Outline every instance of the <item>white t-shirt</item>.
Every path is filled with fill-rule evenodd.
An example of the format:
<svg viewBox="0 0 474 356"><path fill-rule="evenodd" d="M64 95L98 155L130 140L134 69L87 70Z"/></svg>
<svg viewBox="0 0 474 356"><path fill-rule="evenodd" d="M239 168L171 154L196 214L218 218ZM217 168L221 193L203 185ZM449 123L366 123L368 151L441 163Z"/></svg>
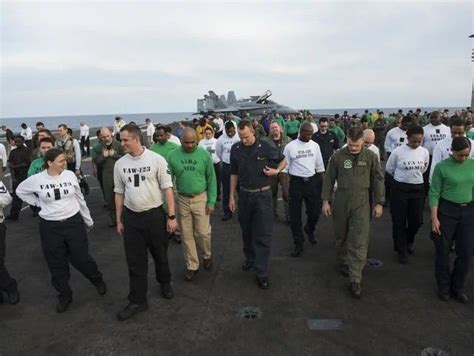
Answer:
<svg viewBox="0 0 474 356"><path fill-rule="evenodd" d="M398 182L412 184L423 184L423 174L428 169L429 161L429 153L427 149L421 146L413 149L407 145L402 145L404 146L397 147L391 154L386 164L386 171Z"/></svg>
<svg viewBox="0 0 474 356"><path fill-rule="evenodd" d="M223 119L219 118L214 119L213 121L218 127L217 133L218 132L223 132L224 128L224 123Z"/></svg>
<svg viewBox="0 0 474 356"><path fill-rule="evenodd" d="M436 145L433 151L432 157L432 161L430 170L429 179L430 183L436 164L443 160L447 158L451 155L452 136L450 135L443 140L439 141ZM474 159L474 141L470 139L471 143L471 148L470 157Z"/></svg>
<svg viewBox="0 0 474 356"><path fill-rule="evenodd" d="M129 209L135 212L143 212L161 206L164 200L162 191L173 186L171 177L166 160L161 156L145 148L144 151L140 156L134 157L128 154L119 159L114 166L114 193L124 194L124 205Z"/></svg>
<svg viewBox="0 0 474 356"><path fill-rule="evenodd" d="M450 136L450 129L447 125L442 124L435 126L430 123L423 127L424 132L423 141L423 146L428 150L430 155L432 155L434 148L438 142Z"/></svg>
<svg viewBox="0 0 474 356"><path fill-rule="evenodd" d="M1 143L0 144L0 160L2 160L2 164L4 168L7 166L8 157L5 146Z"/></svg>
<svg viewBox="0 0 474 356"><path fill-rule="evenodd" d="M316 173L325 172L324 165L319 145L312 140L306 142L296 139L287 144L284 149L283 154L287 161L288 173L291 175L301 177L310 177Z"/></svg>
<svg viewBox="0 0 474 356"><path fill-rule="evenodd" d="M84 137L86 140L89 136L89 127L86 125L82 125L84 126L80 126L80 137Z"/></svg>
<svg viewBox="0 0 474 356"><path fill-rule="evenodd" d="M66 219L76 215L79 211L86 225L93 226L93 221L81 191L76 175L72 171L64 170L59 176L50 176L45 169L44 171L29 177L21 183L16 189L16 193L20 199L31 205L37 206L41 208L39 215L43 219L51 221L57 221Z"/></svg>
<svg viewBox="0 0 474 356"><path fill-rule="evenodd" d="M4 216L3 209L7 206L12 202L12 198L6 187L0 179L0 222L1 224L4 220Z"/></svg>
<svg viewBox="0 0 474 356"><path fill-rule="evenodd" d="M151 122L147 125L146 132L146 136L149 137L153 137L153 136L155 132L155 126Z"/></svg>
<svg viewBox="0 0 474 356"><path fill-rule="evenodd" d="M178 145L181 146L181 142L179 138L176 136L171 134L170 138L168 139L169 141Z"/></svg>
<svg viewBox="0 0 474 356"><path fill-rule="evenodd" d="M120 120L114 120L114 121L113 135L119 134L122 127L126 125L126 122L122 119Z"/></svg>
<svg viewBox="0 0 474 356"><path fill-rule="evenodd" d="M214 165L220 162L220 158L217 156L216 151L216 147L217 139L213 138L212 138L208 140L204 138L204 139L199 142L199 146L203 148L209 152L211 154Z"/></svg>
<svg viewBox="0 0 474 356"><path fill-rule="evenodd" d="M398 127L395 127L388 131L388 132L385 139L384 145L385 151L389 153L393 152L396 148L406 144L407 140L406 131L404 131Z"/></svg>
<svg viewBox="0 0 474 356"><path fill-rule="evenodd" d="M316 123L312 122L310 122L312 126L313 130L313 134L318 132L319 130L318 125Z"/></svg>
<svg viewBox="0 0 474 356"><path fill-rule="evenodd" d="M230 137L224 132L218 139L216 145L216 153L219 158L226 164L230 164L230 156L231 148L233 144L240 141L240 139L237 133L234 134L234 136Z"/></svg>
<svg viewBox="0 0 474 356"><path fill-rule="evenodd" d="M20 134L24 139L26 141L32 140L32 131L30 127L25 128L27 129L21 129Z"/></svg>

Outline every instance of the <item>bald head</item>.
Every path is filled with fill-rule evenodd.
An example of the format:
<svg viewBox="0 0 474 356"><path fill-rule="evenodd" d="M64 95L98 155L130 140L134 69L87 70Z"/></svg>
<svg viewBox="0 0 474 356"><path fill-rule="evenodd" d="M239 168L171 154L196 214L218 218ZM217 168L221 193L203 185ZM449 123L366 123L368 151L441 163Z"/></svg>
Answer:
<svg viewBox="0 0 474 356"><path fill-rule="evenodd" d="M372 144L374 143L375 138L375 134L373 130L371 129L365 129L363 132L363 137L365 145L368 147Z"/></svg>
<svg viewBox="0 0 474 356"><path fill-rule="evenodd" d="M111 132L109 128L105 127L102 127L100 131L100 137L101 141L107 144L111 144L113 140L113 137Z"/></svg>
<svg viewBox="0 0 474 356"><path fill-rule="evenodd" d="M181 142L183 149L187 152L193 152L197 144L197 137L196 132L192 127L187 127L183 129L183 130L181 138Z"/></svg>

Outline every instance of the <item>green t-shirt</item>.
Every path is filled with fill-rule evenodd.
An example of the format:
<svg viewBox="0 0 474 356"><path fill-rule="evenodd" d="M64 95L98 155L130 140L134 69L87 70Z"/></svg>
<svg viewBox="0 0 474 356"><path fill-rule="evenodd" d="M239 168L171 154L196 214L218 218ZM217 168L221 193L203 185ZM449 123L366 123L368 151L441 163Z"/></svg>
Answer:
<svg viewBox="0 0 474 356"><path fill-rule="evenodd" d="M469 139L474 140L474 131L468 131L466 134L466 135Z"/></svg>
<svg viewBox="0 0 474 356"><path fill-rule="evenodd" d="M95 161L99 155L101 151L101 148L102 144L100 140L98 142L94 144L91 148L91 157L93 161Z"/></svg>
<svg viewBox="0 0 474 356"><path fill-rule="evenodd" d="M180 146L172 142L168 141L166 143L162 144L158 142L150 146L150 150L158 154L159 154L168 161L169 154L173 151L180 147Z"/></svg>
<svg viewBox="0 0 474 356"><path fill-rule="evenodd" d="M296 120L288 120L285 125L285 133L288 135L297 134L299 130L300 124L301 124L300 121Z"/></svg>
<svg viewBox="0 0 474 356"><path fill-rule="evenodd" d="M273 120L274 121L276 121L280 126L283 132L285 131L285 125L286 121L285 120L282 116L278 115L276 115Z"/></svg>
<svg viewBox="0 0 474 356"><path fill-rule="evenodd" d="M27 173L28 177L29 177L38 173L42 172L44 168L44 161L43 156L32 161L30 165Z"/></svg>
<svg viewBox="0 0 474 356"><path fill-rule="evenodd" d="M474 159L469 158L461 164L457 162L451 157L449 157L441 161L435 166L430 187L430 205L431 207L439 205L439 199L442 198L451 202L460 204L473 202L474 178Z"/></svg>
<svg viewBox="0 0 474 356"><path fill-rule="evenodd" d="M189 153L182 148L175 150L168 158L168 164L172 177L176 179L176 186L178 194L189 195L197 195L207 190L207 205L211 207L215 207L217 195L217 185L215 172L211 154L206 150L201 147L196 147L195 150Z"/></svg>
<svg viewBox="0 0 474 356"><path fill-rule="evenodd" d="M333 132L336 136L339 142L340 147L342 147L345 141L345 136L344 132L340 127L336 125L337 126L331 127L330 126L329 131Z"/></svg>

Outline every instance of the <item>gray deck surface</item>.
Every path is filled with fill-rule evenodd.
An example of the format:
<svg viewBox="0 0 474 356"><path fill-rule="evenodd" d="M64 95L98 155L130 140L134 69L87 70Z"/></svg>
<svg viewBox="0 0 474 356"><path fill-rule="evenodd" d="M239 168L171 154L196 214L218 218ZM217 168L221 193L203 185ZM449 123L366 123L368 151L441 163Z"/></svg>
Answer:
<svg viewBox="0 0 474 356"><path fill-rule="evenodd" d="M154 275L153 263L150 262L148 298L150 309L125 322L117 322L116 313L127 303L128 275L121 238L107 226L107 217L96 180L90 178L92 189L87 201L96 224L89 236L91 254L96 260L108 286L108 295L100 297L93 286L72 267L71 283L74 293L74 302L65 314L55 313L56 293L50 283L50 275L42 254L36 218L32 218L29 208L23 211L18 222L8 224L7 239L7 266L12 276L18 280L21 300L17 306L0 305L0 355L140 355L144 354L175 355L420 355L426 347L440 348L452 355L474 355L474 304L464 305L451 301L447 303L437 300L433 268L434 246L428 237L429 223L428 215L415 243L416 252L407 265L398 264L393 250L390 215L386 210L383 218L373 222L369 256L383 261L382 268L365 268L363 287L363 299L352 300L347 288L348 280L336 272L331 219L321 218L317 228L318 244L314 247L306 243L303 255L296 259L289 256L292 246L290 229L284 222L275 222L270 270L270 289L266 291L257 288L252 272L243 272L240 267L243 260L239 223L236 218L225 223L220 221L221 209L217 209L212 218L214 267L212 271L201 270L193 283L183 281L184 265L181 246L170 242L169 255L176 298L167 301L161 297ZM253 319L241 318L241 308L258 308L262 315ZM474 299L474 270L467 279L466 293ZM314 330L325 323L313 319L330 319L329 326L337 330Z"/></svg>

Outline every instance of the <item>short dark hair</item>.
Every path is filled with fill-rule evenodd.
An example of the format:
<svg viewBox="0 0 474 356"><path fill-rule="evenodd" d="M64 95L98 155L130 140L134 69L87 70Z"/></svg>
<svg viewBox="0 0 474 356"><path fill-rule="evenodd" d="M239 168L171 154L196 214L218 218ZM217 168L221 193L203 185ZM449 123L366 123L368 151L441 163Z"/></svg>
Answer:
<svg viewBox="0 0 474 356"><path fill-rule="evenodd" d="M16 135L12 138L15 139L21 139L23 142L25 140L23 136L19 135Z"/></svg>
<svg viewBox="0 0 474 356"><path fill-rule="evenodd" d="M137 125L131 124L125 124L120 130L120 132L122 132L126 131L133 136L139 138L141 141L142 134L140 129Z"/></svg>
<svg viewBox="0 0 474 356"><path fill-rule="evenodd" d="M251 122L247 120L241 120L238 125L238 129L240 130L244 130L247 127L252 130L254 130Z"/></svg>
<svg viewBox="0 0 474 356"><path fill-rule="evenodd" d="M319 119L319 123L324 122L328 122L328 118L326 117L322 117Z"/></svg>
<svg viewBox="0 0 474 356"><path fill-rule="evenodd" d="M45 128L38 130L38 134L41 133L46 133L49 137L53 137L53 136L50 130L49 130Z"/></svg>
<svg viewBox="0 0 474 356"><path fill-rule="evenodd" d="M166 133L172 133L172 128L169 126L164 126L164 129Z"/></svg>
<svg viewBox="0 0 474 356"><path fill-rule="evenodd" d="M26 123L22 123L21 126L24 130L25 129L27 128L27 124Z"/></svg>
<svg viewBox="0 0 474 356"><path fill-rule="evenodd" d="M54 140L50 137L43 137L45 138L41 138L39 142L40 146L41 144L41 143L45 142L49 142L50 143L54 146Z"/></svg>
<svg viewBox="0 0 474 356"><path fill-rule="evenodd" d="M411 116L409 115L407 115L403 117L401 123L412 123L412 121L413 121Z"/></svg>
<svg viewBox="0 0 474 356"><path fill-rule="evenodd" d="M73 132L71 128L67 128L67 133L72 136L73 134Z"/></svg>
<svg viewBox="0 0 474 356"><path fill-rule="evenodd" d="M58 129L61 128L65 129L66 131L67 129L68 128L66 124L59 124L58 127Z"/></svg>
<svg viewBox="0 0 474 356"><path fill-rule="evenodd" d="M354 126L350 128L347 133L347 137L353 141L357 141L363 138L363 129L358 126Z"/></svg>
<svg viewBox="0 0 474 356"><path fill-rule="evenodd" d="M45 153L44 158L44 169L45 169L49 168L48 163L48 162L52 162L60 155L64 152L58 149L52 148Z"/></svg>
<svg viewBox="0 0 474 356"><path fill-rule="evenodd" d="M455 152L461 151L467 148L471 148L471 144L470 140L466 137L462 136L463 137L455 137L452 142L451 149L453 151L457 151Z"/></svg>
<svg viewBox="0 0 474 356"><path fill-rule="evenodd" d="M334 119L337 119L341 116L339 114L335 114L334 117Z"/></svg>
<svg viewBox="0 0 474 356"><path fill-rule="evenodd" d="M36 123L36 126L43 126L44 127L45 126L43 122L39 121Z"/></svg>
<svg viewBox="0 0 474 356"><path fill-rule="evenodd" d="M430 115L430 119L433 118L439 118L440 114L439 111L433 111Z"/></svg>
<svg viewBox="0 0 474 356"><path fill-rule="evenodd" d="M162 125L157 125L155 131L155 132L161 130L165 131L166 133L166 130L164 126Z"/></svg>
<svg viewBox="0 0 474 356"><path fill-rule="evenodd" d="M408 128L406 132L407 137L409 137L413 135L419 134L423 135L424 133L424 131L422 127L417 125L413 125Z"/></svg>
<svg viewBox="0 0 474 356"><path fill-rule="evenodd" d="M465 127L465 121L461 118L456 116L456 117L451 118L450 123L450 127L452 128L454 126L461 126Z"/></svg>
<svg viewBox="0 0 474 356"><path fill-rule="evenodd" d="M227 130L233 128L235 128L234 123L231 121L227 121L225 124L225 129Z"/></svg>

